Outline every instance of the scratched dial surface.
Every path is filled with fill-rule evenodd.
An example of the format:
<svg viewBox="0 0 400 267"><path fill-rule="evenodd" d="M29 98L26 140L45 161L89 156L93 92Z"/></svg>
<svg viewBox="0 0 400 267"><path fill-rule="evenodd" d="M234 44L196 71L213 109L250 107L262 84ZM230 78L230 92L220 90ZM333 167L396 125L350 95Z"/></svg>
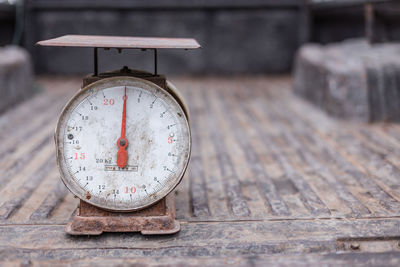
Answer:
<svg viewBox="0 0 400 267"><path fill-rule="evenodd" d="M129 77L112 77L89 85L75 95L64 109L59 119L56 132L57 159L63 181L70 191L86 202L105 209L119 211L130 211L142 209L160 200L175 188L184 174L188 163L190 152L190 133L189 126L185 113L174 97L159 87L151 83L140 79ZM128 142L126 149L126 164L123 168L117 164L119 147L117 143L122 133L124 98L126 94L125 133L125 138Z"/></svg>

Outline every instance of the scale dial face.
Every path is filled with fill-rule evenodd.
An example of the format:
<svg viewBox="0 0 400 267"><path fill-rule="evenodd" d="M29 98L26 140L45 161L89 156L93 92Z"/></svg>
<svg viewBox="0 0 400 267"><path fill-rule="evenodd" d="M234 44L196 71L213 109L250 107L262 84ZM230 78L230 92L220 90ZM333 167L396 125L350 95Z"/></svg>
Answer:
<svg viewBox="0 0 400 267"><path fill-rule="evenodd" d="M147 207L160 200L174 189L183 177L189 160L191 144L189 124L181 105L165 90L150 82L141 79L130 77L114 77L101 80L86 87L77 93L66 106L60 116L56 130L57 160L63 181L70 191L84 201L101 208L114 211L133 211Z"/></svg>

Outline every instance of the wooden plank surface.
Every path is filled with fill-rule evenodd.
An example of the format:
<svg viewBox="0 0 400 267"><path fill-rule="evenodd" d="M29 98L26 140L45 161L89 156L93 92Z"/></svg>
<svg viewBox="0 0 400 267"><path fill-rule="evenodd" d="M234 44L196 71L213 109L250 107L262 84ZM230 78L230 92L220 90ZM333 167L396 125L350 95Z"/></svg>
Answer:
<svg viewBox="0 0 400 267"><path fill-rule="evenodd" d="M395 265L399 263L400 209L400 124L357 124L331 119L317 109L296 97L290 91L290 80L286 77L190 78L171 79L184 92L192 118L193 147L192 156L187 174L177 189L177 217L182 223L182 231L176 235L159 237L145 237L138 234L107 234L97 237L68 237L62 229L71 218L78 202L65 188L61 182L55 165L54 143L52 137L57 115L67 100L80 87L80 78L43 78L38 81L45 89L33 98L0 116L0 261L12 265L27 263L35 265L70 264L80 264L137 263L158 265L156 258L166 257L166 264L186 265L188 257L196 265L254 264L261 265L277 262L291 265L298 260L311 264L319 262ZM362 244L357 252L347 247L354 242ZM282 258L278 262L275 254Z"/></svg>

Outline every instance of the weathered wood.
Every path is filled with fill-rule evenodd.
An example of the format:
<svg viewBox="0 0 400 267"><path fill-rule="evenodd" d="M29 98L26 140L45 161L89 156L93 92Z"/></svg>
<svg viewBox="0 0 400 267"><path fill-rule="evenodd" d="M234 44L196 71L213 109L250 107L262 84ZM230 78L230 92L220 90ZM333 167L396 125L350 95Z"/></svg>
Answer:
<svg viewBox="0 0 400 267"><path fill-rule="evenodd" d="M331 133L323 133L319 131L318 126L310 117L303 116L305 117L297 116L298 120L293 120L294 125L300 128L304 131L308 132L307 136L310 141L309 145L318 144L317 148L320 150L319 154L323 155L325 162L330 164L329 167L335 166L336 170L340 170L338 178L342 179L348 183L352 182L360 188L365 188L366 192L362 195L358 195L358 197L362 197L364 202L377 213L375 214L388 214L383 207L398 211L399 202L394 200L390 195L377 184L376 179L361 171L360 170L361 166L342 150L346 150L346 145L338 144L342 141L340 137L329 137L336 132L340 132L345 129L340 128L336 130L331 129ZM300 120L307 123L308 127L300 124ZM357 140L355 137L353 141Z"/></svg>
<svg viewBox="0 0 400 267"><path fill-rule="evenodd" d="M201 153L202 147L202 139L200 133L201 132L199 122L198 114L194 114L191 116L192 124L191 122L192 149L192 153L190 161L191 166L188 170L190 174L190 184L189 188L192 205L192 210L193 216L198 217L206 217L210 216L207 193L205 175L204 169L205 167L203 164L204 160ZM192 95L189 91L188 96L189 101L193 102Z"/></svg>
<svg viewBox="0 0 400 267"><path fill-rule="evenodd" d="M64 234L64 226L72 217L79 201L73 197L59 180L54 160L54 146L52 138L56 115L66 100L80 85L80 79L41 79L46 91L0 117L0 167L0 263L44 265L65 264L81 265L85 263L96 265L118 262L157 265L156 257L164 264L190 265L195 263L209 265L263 265L271 263L295 264L304 259L305 265L323 262L330 264L376 263L382 265L397 263L397 248L391 245L398 242L400 207L398 174L400 166L400 126L388 123L374 125L346 123L330 118L311 105L294 96L290 91L290 81L283 77L242 77L229 79L203 78L180 78L175 81L186 97L191 113L193 146L191 164L182 184L177 188L177 217L182 223L182 232L169 237L143 237L137 234L108 234L98 237L69 237ZM348 248L354 242L360 242L361 250L356 253ZM11 126L7 122L14 120L15 124ZM379 250L382 254L370 254Z"/></svg>
<svg viewBox="0 0 400 267"><path fill-rule="evenodd" d="M283 253L303 253L313 249L320 252L337 252L336 242L347 237L350 241L360 238L375 240L384 235L387 239L395 239L399 236L400 222L396 217L391 219L351 220L332 219L328 220L286 220L255 222L237 222L201 223L184 223L180 232L173 236L145 236L129 233L113 233L96 237L78 236L72 237L65 234L62 225L38 225L0 226L0 243L14 249L14 253L3 247L0 251L2 259L14 260L23 255L17 250L34 252L31 259L44 259L47 255L41 253L41 249L47 249L59 257L63 251L80 251L80 257L95 256L97 252L103 251L99 256L108 250L119 249L126 249L122 256L164 256L168 255L181 256L195 255L200 256L222 256L255 255ZM25 242L28 238L32 242Z"/></svg>
<svg viewBox="0 0 400 267"><path fill-rule="evenodd" d="M44 164L41 165L37 171L32 173L22 186L15 192L9 200L4 202L0 207L0 219L6 219L10 217L13 212L20 208L33 192L39 185L46 175L48 175L55 165L54 157L55 156L51 155Z"/></svg>
<svg viewBox="0 0 400 267"><path fill-rule="evenodd" d="M400 252L366 253L353 252L347 253L319 253L315 252L308 254L301 254L287 255L283 257L280 255L268 255L246 256L218 257L214 256L200 257L193 256L177 257L167 256L162 258L163 265L178 266L242 266L244 267L251 266L327 266L346 265L353 266L357 265L364 266L398 266L400 263ZM129 254L125 249L119 249L104 251L99 249L92 252L97 253L98 257L80 258L78 253L74 251L62 251L63 261L53 259L62 257L56 257L62 253L51 253L52 260L22 260L4 261L0 263L16 266L31 264L34 266L54 266L58 265L77 266L90 266L94 265L99 266L123 265L154 266L160 266L160 257L151 258L146 256L140 257L134 257L128 256L125 258L120 258L120 254ZM36 255L40 253L35 251L17 250L22 255Z"/></svg>
<svg viewBox="0 0 400 267"><path fill-rule="evenodd" d="M266 147L270 149L273 157L282 169L287 177L296 187L298 191L301 195L301 199L306 207L311 210L312 213L318 216L325 215L329 215L329 211L321 201L309 185L288 160L284 153L270 137L266 134L264 132L260 126L261 126L256 119L256 115L250 112L247 108L242 105L239 106L243 108L242 112L247 115L247 119L252 122L253 127L263 139L265 143Z"/></svg>
<svg viewBox="0 0 400 267"><path fill-rule="evenodd" d="M66 188L64 184L60 181L59 180L53 188L52 188L50 192L37 209L31 214L30 219L31 220L39 220L49 218L54 209L60 204L67 193L68 190Z"/></svg>
<svg viewBox="0 0 400 267"><path fill-rule="evenodd" d="M211 140L216 150L217 154L217 158L219 165L223 182L226 192L229 203L230 208L234 216L247 216L251 214L248 208L245 200L243 196L238 178L233 164L230 155L228 155L226 147L223 141L223 139L218 130L218 123L215 119L213 115L208 118L208 126L211 133ZM200 99L207 110L211 110L210 104L206 94L202 94Z"/></svg>
<svg viewBox="0 0 400 267"><path fill-rule="evenodd" d="M224 189L224 185L222 181L221 172L217 171L219 168L215 149L211 142L211 136L208 124L208 113L201 101L195 101L196 97L199 97L199 93L203 93L191 90L187 90L188 99L191 104L191 116L194 121L196 132L192 131L192 134L199 136L202 143L202 145L198 146L198 152L195 151L196 147L195 138L193 144L192 155L200 154L203 165L203 168L205 185L204 192L198 193L190 191L193 196L196 194L202 194L208 198L204 199L192 199L192 201L202 202L207 202L211 216L207 217L207 221L213 218L217 219L231 217L231 212L226 200L226 190ZM190 205L193 211L196 203L191 201ZM181 87L190 87L190 84L183 83ZM190 177L191 184L194 177Z"/></svg>
<svg viewBox="0 0 400 267"><path fill-rule="evenodd" d="M300 158L302 168L307 172L312 172L308 175L315 175L322 178L323 182L313 188L319 189L319 195L323 198L327 189L333 189L332 193L336 194L339 199L335 198L332 202L344 201L346 203L340 203L338 208L341 209L345 207L349 207L353 214L358 214L358 216L370 214L370 211L355 197L349 191L335 174L331 172L327 166L317 157L313 153L309 148L309 145L305 145L304 141L308 138L304 136L304 133L300 133L292 130L292 125L297 123L292 121L297 118L282 116L278 105L272 105L268 108L279 118L277 122L282 130L280 133L285 140L285 144L288 144L295 149L291 152ZM325 187L321 188L326 182L327 184ZM313 181L317 182L318 177ZM334 206L338 205L337 203L333 203Z"/></svg>
<svg viewBox="0 0 400 267"><path fill-rule="evenodd" d="M241 148L244 152L246 160L252 172L254 178L266 201L266 205L270 205L272 210L273 214L280 216L285 215L289 215L290 213L287 206L280 196L270 176L266 172L258 156L246 137L246 134L241 130L245 127L241 127L240 124L233 115L232 110L234 110L231 106L227 106L228 101L222 100L222 96L220 96L218 103L214 106L222 108L220 119L229 121L231 129L230 129L235 137L235 141L239 144ZM218 99L218 96L215 98Z"/></svg>
<svg viewBox="0 0 400 267"><path fill-rule="evenodd" d="M1 165L1 168L4 168L3 176L0 179L0 187L3 187L21 171L28 171L26 167L31 161L33 155L36 155L42 151L44 147L49 146L49 140L51 140L51 133L43 138L38 142L33 142L29 144L24 148L24 152L21 152L21 157L11 158L7 158L6 167ZM30 150L26 151L26 147L30 147L31 145L35 146Z"/></svg>

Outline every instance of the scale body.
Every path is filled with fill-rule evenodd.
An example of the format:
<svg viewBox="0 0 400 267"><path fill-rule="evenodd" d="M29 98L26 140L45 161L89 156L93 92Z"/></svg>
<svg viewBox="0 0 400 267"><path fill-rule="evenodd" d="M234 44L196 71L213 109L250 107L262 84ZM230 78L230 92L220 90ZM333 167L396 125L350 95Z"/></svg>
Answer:
<svg viewBox="0 0 400 267"><path fill-rule="evenodd" d="M74 216L65 229L69 235L98 235L104 232L140 232L145 235L158 234L172 234L180 231L180 224L175 218L176 214L174 190L184 176L190 157L191 141L189 115L183 99L177 88L162 75L157 75L157 49L168 48L194 49L200 47L194 39L180 39L70 35L39 42L38 45L53 46L94 47L94 73L83 79L82 87L65 106L58 120L55 135L57 162L63 183L76 197L80 198L80 203ZM155 62L155 73L133 70L126 67L113 72L98 73L97 60L97 51L100 48L108 49L115 48L119 50L130 48L154 50Z"/></svg>

